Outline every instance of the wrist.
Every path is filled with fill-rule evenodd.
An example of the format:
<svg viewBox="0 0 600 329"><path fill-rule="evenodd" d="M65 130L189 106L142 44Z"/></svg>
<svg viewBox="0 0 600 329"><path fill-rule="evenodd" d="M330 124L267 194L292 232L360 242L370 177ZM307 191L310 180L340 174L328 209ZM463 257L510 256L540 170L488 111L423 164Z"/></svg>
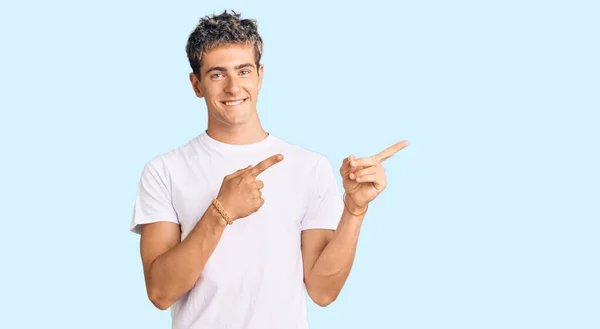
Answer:
<svg viewBox="0 0 600 329"><path fill-rule="evenodd" d="M221 214L214 204L210 204L208 211L209 212L209 216L212 220L210 221L213 227L216 228L220 229L224 229L228 224L226 220Z"/></svg>
<svg viewBox="0 0 600 329"><path fill-rule="evenodd" d="M347 211L351 214L355 216L359 216L365 214L368 209L368 205L360 206L355 203L352 199L353 198L349 197L345 194L344 195L344 204Z"/></svg>
<svg viewBox="0 0 600 329"><path fill-rule="evenodd" d="M213 205L225 222L231 224L231 223L239 218L233 210L234 210L227 199L221 196L217 196L213 201Z"/></svg>

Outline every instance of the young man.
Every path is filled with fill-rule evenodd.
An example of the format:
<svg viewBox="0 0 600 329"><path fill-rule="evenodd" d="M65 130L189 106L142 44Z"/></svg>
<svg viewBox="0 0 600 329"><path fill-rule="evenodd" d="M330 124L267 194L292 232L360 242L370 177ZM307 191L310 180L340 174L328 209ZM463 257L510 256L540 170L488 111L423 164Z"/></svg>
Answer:
<svg viewBox="0 0 600 329"><path fill-rule="evenodd" d="M369 204L387 185L381 162L409 144L401 142L372 157L359 159L351 156L344 160L339 172L343 176L344 200L339 190L331 163L322 155L288 143L266 132L261 125L256 107L264 69L261 63L262 43L254 20L241 19L239 14L225 12L219 15L203 18L190 36L186 49L193 72L189 76L194 92L207 103L208 129L181 147L149 160L142 173L131 225L131 231L141 234L141 255L148 296L152 303L161 310L171 308L172 326L176 329L201 328L238 328L253 329L308 328L306 313L306 292L317 305L326 306L336 299L351 269L361 225Z"/></svg>

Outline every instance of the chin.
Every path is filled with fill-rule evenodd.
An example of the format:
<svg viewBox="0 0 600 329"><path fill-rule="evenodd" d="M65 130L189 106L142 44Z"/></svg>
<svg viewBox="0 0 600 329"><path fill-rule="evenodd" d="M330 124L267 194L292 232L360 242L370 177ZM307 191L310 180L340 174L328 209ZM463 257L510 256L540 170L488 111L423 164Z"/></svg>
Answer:
<svg viewBox="0 0 600 329"><path fill-rule="evenodd" d="M238 113L234 115L231 114L233 113L226 113L226 115L222 117L222 122L229 126L237 126L244 125L250 122L252 118L252 113L248 112L249 113Z"/></svg>

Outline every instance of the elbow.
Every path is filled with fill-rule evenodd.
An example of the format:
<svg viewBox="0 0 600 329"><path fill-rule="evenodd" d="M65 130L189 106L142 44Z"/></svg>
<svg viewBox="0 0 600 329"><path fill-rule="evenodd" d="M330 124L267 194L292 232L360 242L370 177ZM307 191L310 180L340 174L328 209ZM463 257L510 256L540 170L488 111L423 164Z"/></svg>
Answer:
<svg viewBox="0 0 600 329"><path fill-rule="evenodd" d="M311 299L314 303L321 307L325 307L329 305L334 302L337 298L339 294L340 290L335 288L331 283L325 284L321 282L316 282L313 280L305 280L306 288L307 292Z"/></svg>
<svg viewBox="0 0 600 329"><path fill-rule="evenodd" d="M153 289L148 292L148 297L151 302L154 306L160 310L164 311L170 308L170 306L175 302L168 298L162 293L156 289Z"/></svg>
<svg viewBox="0 0 600 329"><path fill-rule="evenodd" d="M337 294L333 294L321 293L314 292L311 294L310 292L309 295L314 303L321 307L325 307L329 305L335 301L337 297Z"/></svg>
<svg viewBox="0 0 600 329"><path fill-rule="evenodd" d="M329 305L335 301L336 299L336 297L324 296L320 296L322 297L314 298L313 299L313 300L317 305L321 307L325 307Z"/></svg>
<svg viewBox="0 0 600 329"><path fill-rule="evenodd" d="M152 304L158 309L162 311L168 310L171 305L172 304L164 301L154 299L151 299Z"/></svg>

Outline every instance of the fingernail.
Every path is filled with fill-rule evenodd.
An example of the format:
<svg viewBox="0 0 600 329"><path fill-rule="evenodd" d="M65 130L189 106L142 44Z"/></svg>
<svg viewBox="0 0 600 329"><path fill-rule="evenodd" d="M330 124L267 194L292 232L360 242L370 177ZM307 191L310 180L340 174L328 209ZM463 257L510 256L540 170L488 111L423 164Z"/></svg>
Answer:
<svg viewBox="0 0 600 329"><path fill-rule="evenodd" d="M356 164L356 160L355 162L354 160L350 162L351 167L352 166L355 166Z"/></svg>

